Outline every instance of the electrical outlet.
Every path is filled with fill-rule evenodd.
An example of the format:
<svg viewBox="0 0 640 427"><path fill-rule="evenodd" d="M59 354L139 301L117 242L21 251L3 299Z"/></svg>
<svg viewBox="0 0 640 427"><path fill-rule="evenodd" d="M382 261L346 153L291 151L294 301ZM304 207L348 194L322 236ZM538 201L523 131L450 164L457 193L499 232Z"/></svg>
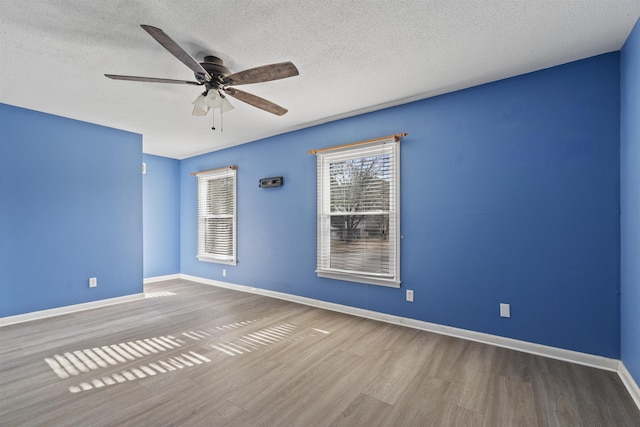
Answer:
<svg viewBox="0 0 640 427"><path fill-rule="evenodd" d="M414 291L412 290L406 290L406 301L411 302L415 301L414 300Z"/></svg>
<svg viewBox="0 0 640 427"><path fill-rule="evenodd" d="M97 278L95 277L91 277L93 278L89 278L89 287L92 288L97 287Z"/></svg>
<svg viewBox="0 0 640 427"><path fill-rule="evenodd" d="M227 273L226 269L223 269L222 272L223 277L226 277Z"/></svg>
<svg viewBox="0 0 640 427"><path fill-rule="evenodd" d="M509 318L510 318L510 304L502 303L500 303L500 317Z"/></svg>

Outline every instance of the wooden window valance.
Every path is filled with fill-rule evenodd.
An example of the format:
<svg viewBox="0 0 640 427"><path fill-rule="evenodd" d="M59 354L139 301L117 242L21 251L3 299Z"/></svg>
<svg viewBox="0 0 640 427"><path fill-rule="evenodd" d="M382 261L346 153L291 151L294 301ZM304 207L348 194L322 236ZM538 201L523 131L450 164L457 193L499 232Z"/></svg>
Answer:
<svg viewBox="0 0 640 427"><path fill-rule="evenodd" d="M228 166L217 168L206 170L195 172L191 172L190 175L192 176L196 176L213 172L215 172L227 169L235 170L237 169L237 165L231 165L229 166Z"/></svg>
<svg viewBox="0 0 640 427"><path fill-rule="evenodd" d="M321 152L329 151L360 145L373 143L389 139L395 139L396 142L400 142L401 138L408 135L408 133L402 133L368 140L345 144L337 146L330 147L312 150L308 150L308 154L317 154Z"/></svg>

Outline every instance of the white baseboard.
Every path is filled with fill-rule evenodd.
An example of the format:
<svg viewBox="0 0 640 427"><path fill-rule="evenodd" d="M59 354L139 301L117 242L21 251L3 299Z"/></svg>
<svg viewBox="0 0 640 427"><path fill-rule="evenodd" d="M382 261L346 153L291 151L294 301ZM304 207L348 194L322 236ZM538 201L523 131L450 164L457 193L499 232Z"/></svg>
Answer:
<svg viewBox="0 0 640 427"><path fill-rule="evenodd" d="M640 410L640 388L622 361L620 361L619 364L618 374L626 388Z"/></svg>
<svg viewBox="0 0 640 427"><path fill-rule="evenodd" d="M154 277L144 278L143 282L144 284L156 282L160 281L173 280L180 279L182 275L178 274L173 274L169 275L157 276Z"/></svg>
<svg viewBox="0 0 640 427"><path fill-rule="evenodd" d="M218 281L184 274L180 274L181 279L234 290L262 295L330 310L386 322L459 338L506 348L569 362L615 372L619 371L620 360L543 345L459 328L458 328L392 315L299 296L247 286Z"/></svg>
<svg viewBox="0 0 640 427"><path fill-rule="evenodd" d="M144 293L123 296L84 303L33 312L17 315L4 317L0 318L0 327L35 320L81 311L137 300L144 299Z"/></svg>

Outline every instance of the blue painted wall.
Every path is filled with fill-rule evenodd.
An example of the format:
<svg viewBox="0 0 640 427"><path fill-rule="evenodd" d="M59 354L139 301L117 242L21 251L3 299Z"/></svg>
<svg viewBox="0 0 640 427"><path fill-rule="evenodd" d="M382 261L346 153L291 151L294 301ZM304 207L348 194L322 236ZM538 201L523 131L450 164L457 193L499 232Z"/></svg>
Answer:
<svg viewBox="0 0 640 427"><path fill-rule="evenodd" d="M145 278L161 276L180 273L180 247L179 243L180 225L179 221L180 215L179 180L180 164L179 160L146 154L143 154L143 160L146 164L146 172L143 176L143 208L144 262L143 273Z"/></svg>
<svg viewBox="0 0 640 427"><path fill-rule="evenodd" d="M640 20L626 42L621 52L621 217L621 359L634 378L637 384L640 384L640 217Z"/></svg>
<svg viewBox="0 0 640 427"><path fill-rule="evenodd" d="M619 257L620 76L619 52L609 54L397 107L317 126L181 161L180 182L181 273L278 291L613 358L620 358ZM316 236L316 200L315 159L307 150L383 136L408 131L402 143L402 289L393 289L318 278L315 274ZM201 262L196 259L196 179L188 173L232 164L238 165L238 266L230 266ZM284 188L258 189L258 178L284 175ZM500 302L511 303L512 318L499 318ZM415 303L404 302L404 289L415 290ZM222 268L229 272L223 280Z"/></svg>
<svg viewBox="0 0 640 427"><path fill-rule="evenodd" d="M142 213L141 136L126 132L6 105L0 105L0 317L24 313L142 292ZM98 287L91 289L87 286L89 277L98 277Z"/></svg>

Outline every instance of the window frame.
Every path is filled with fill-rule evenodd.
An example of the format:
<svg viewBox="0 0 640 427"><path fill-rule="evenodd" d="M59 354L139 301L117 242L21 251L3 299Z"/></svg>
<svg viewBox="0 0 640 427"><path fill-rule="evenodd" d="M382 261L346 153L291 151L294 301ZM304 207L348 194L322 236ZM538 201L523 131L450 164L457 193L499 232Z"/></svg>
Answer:
<svg viewBox="0 0 640 427"><path fill-rule="evenodd" d="M237 265L237 171L235 167L227 167L199 173L197 175L198 180L197 187L197 259L201 261L232 265ZM231 219L232 233L231 242L231 255L217 253L207 252L205 248L205 244L207 237L207 230L206 223L208 219ZM222 180L232 178L232 187L227 195L231 200L233 212L231 213L205 215L204 209L210 211L208 194L208 182L215 180Z"/></svg>
<svg viewBox="0 0 640 427"><path fill-rule="evenodd" d="M400 225L400 147L399 140L394 137L390 137L361 144L345 146L330 150L317 152L317 257L316 274L320 277L388 287L399 288L401 283L400 274L400 244L401 240ZM389 253L390 270L389 274L343 270L331 267L331 250L332 216L349 216L339 212L331 212L331 180L330 165L342 161L364 159L374 156L382 156L381 150L385 150L392 158L389 170L393 177L389 182L389 237L390 242ZM385 211L377 211L368 215L388 215Z"/></svg>

